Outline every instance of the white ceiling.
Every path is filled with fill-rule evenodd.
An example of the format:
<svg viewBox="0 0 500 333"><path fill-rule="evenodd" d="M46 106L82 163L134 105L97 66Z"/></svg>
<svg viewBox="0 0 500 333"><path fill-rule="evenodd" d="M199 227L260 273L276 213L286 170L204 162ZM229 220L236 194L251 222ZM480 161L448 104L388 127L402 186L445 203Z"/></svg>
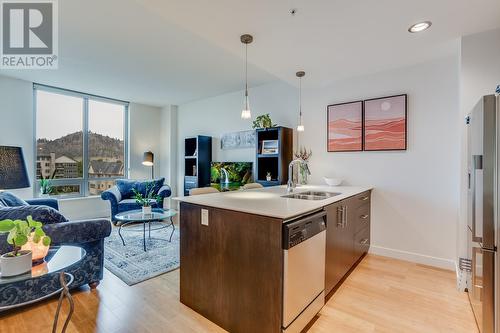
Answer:
<svg viewBox="0 0 500 333"><path fill-rule="evenodd" d="M211 0L74 0L60 2L60 58L59 69L54 71L10 71L2 70L2 74L38 82L101 95L154 105L177 104L243 89L243 49L238 37L243 33L252 33L256 39L249 49L249 67L250 84L254 86L280 79L295 84L295 71L304 69L309 85L323 85L332 81L413 64L457 53L457 41L460 36L500 27L500 0L366 0L362 1L350 0ZM419 34L407 33L408 25L422 20L431 20L434 24L429 30ZM290 8L298 8L295 17L289 14Z"/></svg>

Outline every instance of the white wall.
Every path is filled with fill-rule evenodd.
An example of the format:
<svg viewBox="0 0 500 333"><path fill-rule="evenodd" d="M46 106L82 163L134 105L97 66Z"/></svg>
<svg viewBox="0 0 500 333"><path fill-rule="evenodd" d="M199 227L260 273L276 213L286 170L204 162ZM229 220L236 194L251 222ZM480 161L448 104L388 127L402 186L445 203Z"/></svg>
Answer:
<svg viewBox="0 0 500 333"><path fill-rule="evenodd" d="M32 186L34 181L34 131L33 86L31 82L0 76L0 145L11 145L23 147L24 154ZM161 165L162 155L162 149L160 143L160 137L164 129L162 125L162 109L139 104L131 103L129 109L129 144L130 162L129 166L131 178L145 179L151 177L151 169L142 165L143 151L152 150L155 154L155 177L163 176ZM60 201L60 211L70 219L82 219L106 216L109 212L109 203L102 200L98 197L66 199ZM26 199L33 197L33 187L25 189L11 191Z"/></svg>
<svg viewBox="0 0 500 333"><path fill-rule="evenodd" d="M143 153L151 150L154 154L154 167L155 177L160 177L161 165L162 148L160 144L160 138L162 130L161 122L162 116L162 112L161 108L134 103L130 103L129 108L129 127L130 131L129 138L129 177L132 179L151 179L151 167L142 165L143 157Z"/></svg>
<svg viewBox="0 0 500 333"><path fill-rule="evenodd" d="M496 85L500 85L500 29L498 29L463 37L461 43L461 109L464 113L464 117L475 105L481 96L488 94L494 94Z"/></svg>
<svg viewBox="0 0 500 333"><path fill-rule="evenodd" d="M34 166L34 133L33 128L34 124L33 119L33 92L32 83L25 81L0 76L0 145L20 146L23 148L23 152L31 184L33 184ZM31 188L12 190L13 193L23 197L32 197L33 192Z"/></svg>
<svg viewBox="0 0 500 333"><path fill-rule="evenodd" d="M464 120L466 116L472 109L482 96L490 94L494 94L495 87L500 84L500 29L497 29L463 37L461 41L460 92L460 107L461 113L460 118L461 142L462 146L461 155L461 202L458 244L458 248L459 256L466 256L467 232L466 210L467 204L467 173L466 138L466 126Z"/></svg>
<svg viewBox="0 0 500 333"><path fill-rule="evenodd" d="M172 190L172 197L176 196L177 190L177 165L178 161L177 146L177 115L178 110L177 106L169 105L162 108L161 125L162 130L161 132L160 139L162 152L161 157L161 172L162 176L165 176L165 183L170 185ZM164 201L164 205L170 207L171 203L170 199Z"/></svg>
<svg viewBox="0 0 500 333"><path fill-rule="evenodd" d="M307 75L303 82L303 105L305 132L301 135L300 144L313 149L313 156L311 160L312 183L321 183L324 175L342 176L349 185L374 185L372 219L372 251L378 253L443 267L453 268L456 255L456 227L458 216L459 149L458 58L452 57L428 63L335 83L319 89L307 90ZM409 98L408 141L409 149L404 152L382 152L326 153L326 105L334 103L408 92ZM199 134L215 136L213 160L232 160L253 161L254 150L221 151L218 147L221 133L250 129L251 122L239 119L243 92L237 92L179 106L178 122L179 154L179 188L182 188L183 137ZM250 91L250 99L253 116L268 112L278 124L291 127L297 126L297 89L284 83L276 83L255 88Z"/></svg>

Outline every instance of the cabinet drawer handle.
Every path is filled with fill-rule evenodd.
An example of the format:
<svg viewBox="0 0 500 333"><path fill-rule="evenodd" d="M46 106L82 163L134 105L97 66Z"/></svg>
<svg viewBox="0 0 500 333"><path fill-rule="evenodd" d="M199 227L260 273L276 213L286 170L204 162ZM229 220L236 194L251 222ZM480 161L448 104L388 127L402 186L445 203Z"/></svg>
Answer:
<svg viewBox="0 0 500 333"><path fill-rule="evenodd" d="M366 214L362 215L359 217L364 220L365 220L370 216Z"/></svg>
<svg viewBox="0 0 500 333"><path fill-rule="evenodd" d="M370 197L366 196L361 198L358 200L365 201L369 199L369 198Z"/></svg>
<svg viewBox="0 0 500 333"><path fill-rule="evenodd" d="M337 227L343 227L343 216L344 208L343 206L339 206L338 208L337 206Z"/></svg>
<svg viewBox="0 0 500 333"><path fill-rule="evenodd" d="M366 237L364 240L363 238L360 242L361 245L366 245L368 243L368 239Z"/></svg>

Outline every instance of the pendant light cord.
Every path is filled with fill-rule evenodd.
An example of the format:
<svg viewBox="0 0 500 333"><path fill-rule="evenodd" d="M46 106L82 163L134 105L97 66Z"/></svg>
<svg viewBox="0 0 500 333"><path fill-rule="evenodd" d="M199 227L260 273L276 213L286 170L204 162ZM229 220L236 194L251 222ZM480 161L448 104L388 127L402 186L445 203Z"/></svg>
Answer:
<svg viewBox="0 0 500 333"><path fill-rule="evenodd" d="M245 44L245 96L248 96L248 44Z"/></svg>
<svg viewBox="0 0 500 333"><path fill-rule="evenodd" d="M302 89L301 86L301 82L302 78L300 76L299 81L299 111L300 123L302 126L302 102L301 93Z"/></svg>

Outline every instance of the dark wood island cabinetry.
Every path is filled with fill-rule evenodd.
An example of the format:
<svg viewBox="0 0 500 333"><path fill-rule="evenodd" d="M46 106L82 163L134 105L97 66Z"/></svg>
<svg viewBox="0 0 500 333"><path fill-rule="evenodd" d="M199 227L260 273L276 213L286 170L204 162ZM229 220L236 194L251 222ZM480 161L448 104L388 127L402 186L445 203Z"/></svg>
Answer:
<svg viewBox="0 0 500 333"><path fill-rule="evenodd" d="M181 212L180 233L190 237L181 237L180 248L180 301L220 326L231 332L280 332L281 326L282 278L282 220L274 218L209 207L205 207L181 202ZM201 209L208 209L208 226L201 224Z"/></svg>

